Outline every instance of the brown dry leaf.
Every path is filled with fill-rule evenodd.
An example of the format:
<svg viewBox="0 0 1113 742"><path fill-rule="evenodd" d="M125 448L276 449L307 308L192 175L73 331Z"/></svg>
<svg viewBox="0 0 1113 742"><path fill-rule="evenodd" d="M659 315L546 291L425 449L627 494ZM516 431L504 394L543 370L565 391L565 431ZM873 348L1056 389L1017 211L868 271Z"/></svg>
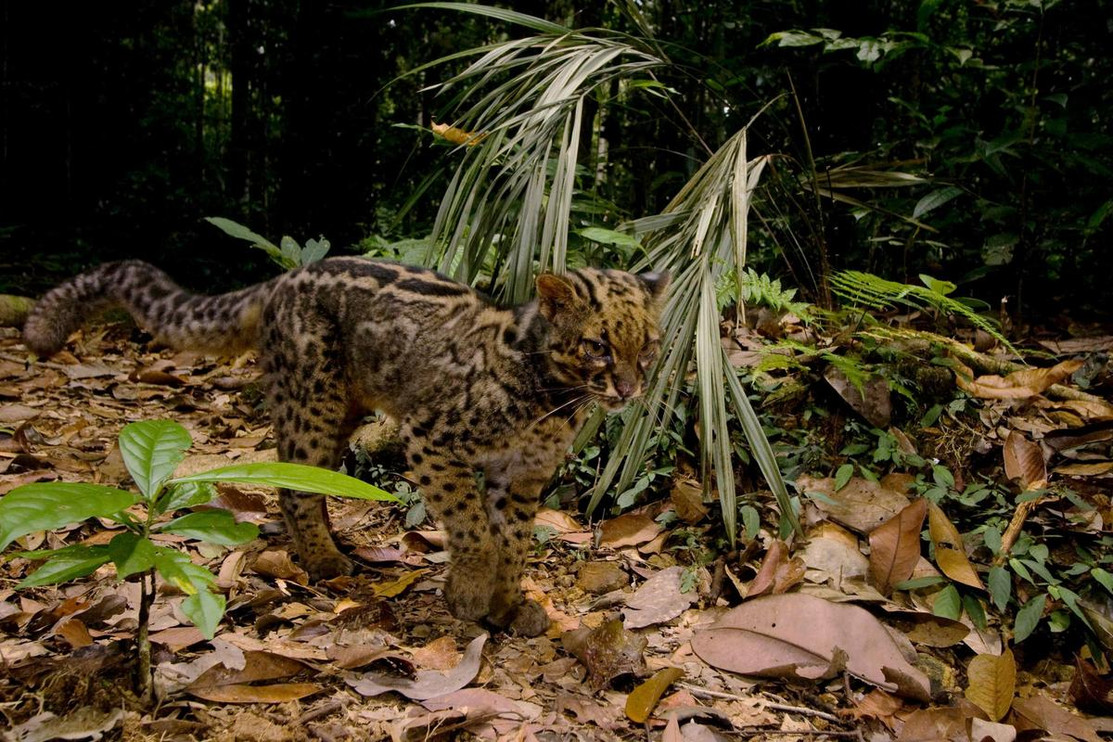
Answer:
<svg viewBox="0 0 1113 742"><path fill-rule="evenodd" d="M282 579L292 580L300 584L308 584L308 574L300 567L294 564L288 552L284 550L269 549L259 554L251 568L257 574Z"/></svg>
<svg viewBox="0 0 1113 742"><path fill-rule="evenodd" d="M662 734L661 742L687 742L680 730L679 723L675 714L671 714L668 719L665 729Z"/></svg>
<svg viewBox="0 0 1113 742"><path fill-rule="evenodd" d="M1098 461L1100 462L1077 463L1069 464L1055 467L1052 471L1057 474L1065 476L1102 476L1113 471L1113 461Z"/></svg>
<svg viewBox="0 0 1113 742"><path fill-rule="evenodd" d="M591 531L568 513L548 508L540 508L535 517L535 526L550 528L556 532L558 538L565 542L580 545L589 544L593 538Z"/></svg>
<svg viewBox="0 0 1113 742"><path fill-rule="evenodd" d="M1026 489L1032 489L1045 483L1047 479L1046 462L1042 451L1038 445L1030 441L1021 433L1011 429L1002 448L1005 472L1010 479L1016 480Z"/></svg>
<svg viewBox="0 0 1113 742"><path fill-rule="evenodd" d="M622 589L629 584L630 579L620 565L615 562L607 561L588 561L581 564L578 570L576 585L587 594L599 595Z"/></svg>
<svg viewBox="0 0 1113 742"><path fill-rule="evenodd" d="M927 500L918 499L903 509L895 516L871 532L869 538L871 551L869 572L872 584L885 595L889 595L896 583L906 580L910 577L919 559L921 551L920 535L924 519L927 513Z"/></svg>
<svg viewBox="0 0 1113 742"><path fill-rule="evenodd" d="M155 368L146 368L144 369L136 369L128 377L129 381L157 385L176 387L185 386L187 382L182 378L163 370Z"/></svg>
<svg viewBox="0 0 1113 742"><path fill-rule="evenodd" d="M684 676L684 671L674 667L667 667L658 671L648 680L636 687L628 696L625 708L626 716L633 721L640 724L648 720L661 697L672 683Z"/></svg>
<svg viewBox="0 0 1113 742"><path fill-rule="evenodd" d="M806 570L803 560L796 557L790 558L787 544L779 539L773 541L767 550L758 573L746 589L746 596L751 597L768 593L784 593L802 581Z"/></svg>
<svg viewBox="0 0 1113 742"><path fill-rule="evenodd" d="M892 409L891 393L887 382L881 376L872 376L859 387L850 381L840 369L831 364L824 373L824 379L846 404L873 426L881 428L888 427L891 419Z"/></svg>
<svg viewBox="0 0 1113 742"><path fill-rule="evenodd" d="M432 670L418 670L413 678L400 677L371 672L365 673L357 677L347 679L347 683L357 692L364 696L370 697L377 696L390 691L395 691L413 700L424 700L437 697L463 688L475 678L479 671L482 658L482 649L488 637L484 632L469 643L459 664L447 672Z"/></svg>
<svg viewBox="0 0 1113 742"><path fill-rule="evenodd" d="M652 576L627 599L624 614L624 624L627 629L639 628L668 621L680 615L696 600L697 596L694 591L686 593L681 592L681 581L684 571L683 567L675 566L663 570Z"/></svg>
<svg viewBox="0 0 1113 742"><path fill-rule="evenodd" d="M818 478L802 475L796 479L796 487L801 493L816 492L824 497L812 499L813 504L836 522L860 534L866 534L888 521L910 504L910 500L901 492L879 483L853 476L844 487L836 491L835 478Z"/></svg>
<svg viewBox="0 0 1113 742"><path fill-rule="evenodd" d="M93 639L84 623L79 618L70 618L59 625L55 630L55 634L62 638L74 649L78 649L89 646L93 644Z"/></svg>
<svg viewBox="0 0 1113 742"><path fill-rule="evenodd" d="M460 145L473 146L477 144L487 137L487 133L472 133L448 124L440 124L433 121L431 128L434 134L454 144Z"/></svg>
<svg viewBox="0 0 1113 742"><path fill-rule="evenodd" d="M887 615L887 623L903 632L909 640L915 644L933 647L949 647L961 642L970 634L970 628L961 622L938 616L928 612L899 611Z"/></svg>
<svg viewBox="0 0 1113 742"><path fill-rule="evenodd" d="M636 546L653 540L663 530L663 526L655 521L652 516L644 512L639 513L627 513L605 522L600 526L601 534L599 546L615 549L630 546Z"/></svg>
<svg viewBox="0 0 1113 742"><path fill-rule="evenodd" d="M19 404L8 405L0 406L0 424L10 425L33 419L42 414L42 410Z"/></svg>
<svg viewBox="0 0 1113 742"><path fill-rule="evenodd" d="M673 477L670 492L670 498L678 518L682 521L689 524L695 524L702 520L709 512L703 501L703 488L694 477L684 475L678 472Z"/></svg>
<svg viewBox="0 0 1113 742"><path fill-rule="evenodd" d="M900 698L879 689L875 689L856 702L854 707L840 712L841 715L857 720L869 718L874 718L882 722L890 730L894 730L896 722L894 715L904 707L904 703Z"/></svg>
<svg viewBox="0 0 1113 742"><path fill-rule="evenodd" d="M1077 707L1091 712L1108 716L1113 716L1113 676L1101 676L1092 664L1079 655L1076 659L1076 672L1070 687L1070 697Z"/></svg>
<svg viewBox="0 0 1113 742"><path fill-rule="evenodd" d="M468 718L475 716L489 717L493 715L505 715L513 718L528 719L537 715L535 708L530 704L510 699L493 691L481 688L465 688L438 697L421 701L421 705L432 711L439 711L453 709L465 712Z"/></svg>
<svg viewBox="0 0 1113 742"><path fill-rule="evenodd" d="M963 539L957 529L937 505L928 503L929 533L935 549L936 562L942 572L951 579L972 587L984 589L983 583L965 553Z"/></svg>
<svg viewBox="0 0 1113 742"><path fill-rule="evenodd" d="M115 709L105 712L86 706L68 713L61 718L50 712L43 712L10 729L11 735L10 739L20 742L47 742L53 740L81 740L86 739L99 740L107 733L115 729L124 719L124 709Z"/></svg>
<svg viewBox="0 0 1113 742"><path fill-rule="evenodd" d="M1089 721L1072 713L1058 705L1050 698L1041 694L1036 694L1028 698L1015 701L1013 705L1013 713L1009 718L1021 732L1039 728L1054 735L1066 735L1087 742L1101 742L1101 738Z"/></svg>
<svg viewBox="0 0 1113 742"><path fill-rule="evenodd" d="M415 663L424 669L433 670L449 670L460 662L460 654L457 649L455 639L450 636L442 636L423 647L412 649L411 653Z"/></svg>
<svg viewBox="0 0 1113 742"><path fill-rule="evenodd" d="M842 586L844 582L866 577L869 569L869 561L861 552L858 536L835 523L823 522L808 532L807 537L808 541L799 560L806 569L812 571L808 580L815 582L826 582L837 588ZM788 591L775 588L774 593Z"/></svg>
<svg viewBox="0 0 1113 742"><path fill-rule="evenodd" d="M203 673L185 689L189 694L206 700L223 703L274 703L295 700L320 691L320 685L305 683L262 685L250 685L253 683L289 677L309 669L303 662L266 651L244 651L244 668L232 669L219 665L210 668Z"/></svg>
<svg viewBox="0 0 1113 742"><path fill-rule="evenodd" d="M641 676L646 668L644 653L648 639L626 631L620 620L610 620L595 629L581 628L563 635L562 642L567 650L581 661L588 670L588 679L592 689L597 691L609 685L617 678L629 675Z"/></svg>
<svg viewBox="0 0 1113 742"><path fill-rule="evenodd" d="M1011 725L987 721L974 716L970 721L970 738L979 742L1015 742L1017 735L1017 729Z"/></svg>
<svg viewBox="0 0 1113 742"><path fill-rule="evenodd" d="M1011 650L1007 649L1000 656L980 655L973 657L968 666L968 683L965 692L965 697L982 709L993 722L998 722L1007 714L1012 703L1016 688L1016 664Z"/></svg>
<svg viewBox="0 0 1113 742"><path fill-rule="evenodd" d="M376 597L395 597L403 592L421 577L429 571L425 569L417 569L406 573L396 580L390 582L377 584L373 586L374 593Z"/></svg>
<svg viewBox="0 0 1113 742"><path fill-rule="evenodd" d="M1042 340L1036 341L1042 346L1059 355L1074 355L1083 353L1113 350L1113 336L1105 335L1103 336L1080 337L1061 340Z"/></svg>
<svg viewBox="0 0 1113 742"><path fill-rule="evenodd" d="M936 707L938 708L919 709L904 717L904 724L897 738L898 742L969 742L970 738L967 732L967 715L962 708L955 707Z"/></svg>
<svg viewBox="0 0 1113 742"><path fill-rule="evenodd" d="M1021 399L1039 395L1051 386L1063 381L1076 371L1081 368L1084 362L1078 359L1072 359L1060 363L1050 368L1026 369L1014 372L1005 377L994 375L987 375L973 378L970 369L959 364L961 371L956 367L956 382L959 388L979 398L992 399Z"/></svg>
<svg viewBox="0 0 1113 742"><path fill-rule="evenodd" d="M195 625L170 628L151 634L149 638L152 643L164 646L172 653L176 653L186 648L205 641L205 637Z"/></svg>
<svg viewBox="0 0 1113 742"><path fill-rule="evenodd" d="M930 699L929 682L925 675L906 661L883 625L865 609L849 604L836 604L805 594L793 593L752 598L727 613L708 629L696 632L691 643L696 655L715 667L747 675L811 679L834 677L844 669L856 677L902 696L925 701Z"/></svg>

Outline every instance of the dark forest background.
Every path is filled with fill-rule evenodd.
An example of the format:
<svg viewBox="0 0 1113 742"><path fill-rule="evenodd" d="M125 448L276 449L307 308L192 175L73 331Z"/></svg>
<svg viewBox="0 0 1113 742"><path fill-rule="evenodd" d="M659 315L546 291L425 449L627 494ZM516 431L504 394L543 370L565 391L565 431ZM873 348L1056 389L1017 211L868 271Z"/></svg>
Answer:
<svg viewBox="0 0 1113 742"><path fill-rule="evenodd" d="M1004 296L1034 316L1069 305L1076 314L1104 313L1111 295L1113 182L1111 128L1113 8L1105 0L897 1L651 0L640 3L518 2L502 6L577 28L605 28L646 38L671 64L656 73L671 95L598 99L586 108L579 185L595 206L577 212L575 227L606 226L660 212L711 151L768 105L751 129L750 154L778 153L764 183L750 244L750 263L815 297L828 270L851 267L909 282L922 272L959 283L961 293L996 303ZM335 253L363 252L371 245L428 234L457 151L429 132L451 101L426 89L460 68L460 61L413 72L438 58L523 33L512 25L443 8L391 9L394 3L279 0L157 0L57 5L2 0L0 20L0 292L35 295L60 277L109 258L142 257L156 262L196 288L224 288L271 274L263 256L204 222L203 216L227 216L268 237L329 238Z"/></svg>

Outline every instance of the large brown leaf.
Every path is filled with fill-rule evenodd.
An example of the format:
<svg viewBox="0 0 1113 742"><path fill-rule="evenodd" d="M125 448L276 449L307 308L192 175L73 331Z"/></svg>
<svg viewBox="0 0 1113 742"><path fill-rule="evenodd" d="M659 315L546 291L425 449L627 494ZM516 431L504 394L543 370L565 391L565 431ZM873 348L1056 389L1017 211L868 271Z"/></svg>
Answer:
<svg viewBox="0 0 1113 742"><path fill-rule="evenodd" d="M875 587L888 596L896 583L906 580L911 576L920 556L920 534L927 511L927 500L918 499L906 507L894 517L871 532L869 536L871 550L870 557L870 577Z"/></svg>
<svg viewBox="0 0 1113 742"><path fill-rule="evenodd" d="M883 484L858 477L852 477L846 485L836 490L835 478L819 478L803 475L796 479L796 487L801 493L816 492L824 497L813 499L814 505L836 522L860 534L867 534L893 517L909 504L911 500L902 493Z"/></svg>
<svg viewBox="0 0 1113 742"><path fill-rule="evenodd" d="M883 625L866 610L854 605L833 603L805 594L794 593L754 598L730 611L708 629L696 633L691 642L694 652L708 664L741 674L806 679L830 678L844 670L865 681L910 698L926 701L930 698L928 678L905 659Z"/></svg>
<svg viewBox="0 0 1113 742"><path fill-rule="evenodd" d="M185 689L189 694L207 700L222 703L274 703L295 700L320 691L320 686L308 683L287 683L264 685L252 685L252 683L290 677L308 669L303 662L273 653L261 651L249 651L244 653L245 665L238 670L219 665L210 668L204 672Z"/></svg>
<svg viewBox="0 0 1113 742"><path fill-rule="evenodd" d="M993 722L1000 721L1008 712L1011 707L1016 687L1016 664L1011 650L1007 649L1000 656L988 655L978 655L971 660L968 666L968 683L965 693L966 698L983 710Z"/></svg>
<svg viewBox="0 0 1113 742"><path fill-rule="evenodd" d="M1042 368L1026 369L1014 372L1005 377L990 375L973 378L969 369L959 364L960 368L956 370L956 382L959 388L979 398L996 399L1022 399L1038 395L1053 385L1061 382L1083 366L1083 361L1076 359L1061 362L1050 368Z"/></svg>
<svg viewBox="0 0 1113 742"><path fill-rule="evenodd" d="M461 689L473 680L478 673L482 659L482 648L489 635L481 634L469 644L460 663L447 672L428 670L418 670L413 678L393 676L375 672L368 672L359 677L347 679L348 684L361 695L369 697L376 696L391 691L396 691L410 699L423 700L434 698Z"/></svg>
<svg viewBox="0 0 1113 742"><path fill-rule="evenodd" d="M1006 475L1011 479L1017 480L1026 489L1030 489L1040 486L1046 482L1047 474L1045 458L1042 451L1038 445L1030 441L1022 434L1015 430L1011 430L1007 436L1002 450Z"/></svg>

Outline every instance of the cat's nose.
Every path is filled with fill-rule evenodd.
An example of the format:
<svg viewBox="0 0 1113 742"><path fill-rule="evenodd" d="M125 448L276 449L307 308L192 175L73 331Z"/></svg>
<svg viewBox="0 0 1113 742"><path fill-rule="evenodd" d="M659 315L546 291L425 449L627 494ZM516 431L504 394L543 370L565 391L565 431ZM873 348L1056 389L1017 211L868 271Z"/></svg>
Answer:
<svg viewBox="0 0 1113 742"><path fill-rule="evenodd" d="M622 379L615 382L615 389L619 397L625 400L633 396L636 387L632 381Z"/></svg>

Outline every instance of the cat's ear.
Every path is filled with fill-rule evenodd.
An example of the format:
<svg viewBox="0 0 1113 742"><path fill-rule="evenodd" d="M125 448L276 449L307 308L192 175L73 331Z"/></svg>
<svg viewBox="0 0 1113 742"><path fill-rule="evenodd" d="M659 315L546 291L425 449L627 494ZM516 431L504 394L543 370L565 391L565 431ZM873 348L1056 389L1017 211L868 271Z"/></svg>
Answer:
<svg viewBox="0 0 1113 742"><path fill-rule="evenodd" d="M577 301L576 291L566 277L550 273L542 273L536 279L540 313L547 319L551 321L559 314Z"/></svg>
<svg viewBox="0 0 1113 742"><path fill-rule="evenodd" d="M658 301L663 297L671 282L671 275L667 272L646 272L638 275L639 280L643 283L647 291L654 300Z"/></svg>

